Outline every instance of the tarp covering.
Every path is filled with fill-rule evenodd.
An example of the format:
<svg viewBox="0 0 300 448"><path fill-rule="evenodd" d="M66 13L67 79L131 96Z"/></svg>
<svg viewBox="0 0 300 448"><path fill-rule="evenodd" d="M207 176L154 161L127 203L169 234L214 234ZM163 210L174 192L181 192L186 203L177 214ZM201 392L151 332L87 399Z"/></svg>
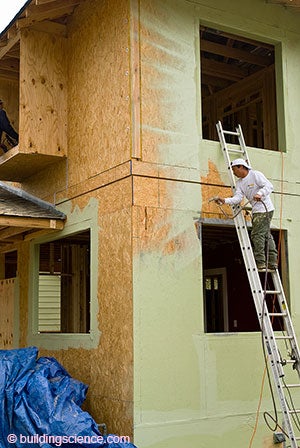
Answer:
<svg viewBox="0 0 300 448"><path fill-rule="evenodd" d="M47 448L59 446L63 447L116 448L135 448L131 443L124 442L125 437L110 434L105 436L101 434L96 423L91 416L80 408L85 399L88 386L73 378L67 372L54 358L44 357L38 358L38 350L35 346L23 349L9 350L0 350L0 447L42 447Z"/></svg>

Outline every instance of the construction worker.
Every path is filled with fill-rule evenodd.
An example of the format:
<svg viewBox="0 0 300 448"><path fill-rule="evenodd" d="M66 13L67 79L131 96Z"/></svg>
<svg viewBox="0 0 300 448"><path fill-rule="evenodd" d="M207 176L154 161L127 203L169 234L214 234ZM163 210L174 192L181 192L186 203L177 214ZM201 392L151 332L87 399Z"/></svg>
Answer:
<svg viewBox="0 0 300 448"><path fill-rule="evenodd" d="M2 133L5 132L7 137L8 142L10 146L15 146L18 144L18 140L19 138L18 134L11 125L6 113L4 109L3 108L3 102L4 101L0 100L0 136L1 148L4 152L8 152L8 147L2 141Z"/></svg>
<svg viewBox="0 0 300 448"><path fill-rule="evenodd" d="M252 225L251 238L253 245L253 251L258 270L265 271L266 269L273 270L277 268L277 259L278 255L275 243L270 231L270 225L274 210L274 206L269 195L273 192L273 186L269 180L260 172L252 169L246 161L240 158L232 161L231 165L233 173L238 179L236 185L236 190L234 196L229 198L216 197L214 200L219 204L237 205L246 197L252 206Z"/></svg>

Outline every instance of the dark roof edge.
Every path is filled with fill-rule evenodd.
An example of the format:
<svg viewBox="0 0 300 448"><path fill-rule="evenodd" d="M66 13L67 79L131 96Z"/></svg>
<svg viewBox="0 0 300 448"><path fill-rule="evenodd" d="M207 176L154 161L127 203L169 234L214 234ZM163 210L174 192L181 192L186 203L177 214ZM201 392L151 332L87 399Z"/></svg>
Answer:
<svg viewBox="0 0 300 448"><path fill-rule="evenodd" d="M0 39L1 39L3 35L7 32L14 23L22 14L27 7L33 1L31 0L27 0L27 1L22 7L19 11L13 18L5 28L0 34Z"/></svg>
<svg viewBox="0 0 300 448"><path fill-rule="evenodd" d="M19 197L32 202L33 203L45 209L55 213L56 215L55 219L65 220L66 219L66 215L62 212L56 209L54 205L46 201L40 199L35 196L28 193L18 188L10 186L5 183L1 181L0 182L0 188L1 188Z"/></svg>

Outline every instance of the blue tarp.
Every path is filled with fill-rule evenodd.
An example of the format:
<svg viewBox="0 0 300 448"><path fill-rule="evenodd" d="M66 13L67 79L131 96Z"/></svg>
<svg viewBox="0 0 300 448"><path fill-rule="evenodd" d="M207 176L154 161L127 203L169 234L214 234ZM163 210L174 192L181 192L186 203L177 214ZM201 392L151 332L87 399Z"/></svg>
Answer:
<svg viewBox="0 0 300 448"><path fill-rule="evenodd" d="M47 448L59 446L63 447L114 448L134 448L133 444L124 442L124 438L114 435L101 435L95 422L88 412L82 411L81 406L85 399L88 386L71 377L68 373L54 358L44 357L38 358L38 350L35 346L23 349L9 350L0 350L0 448L13 447L21 448L28 447L40 447Z"/></svg>

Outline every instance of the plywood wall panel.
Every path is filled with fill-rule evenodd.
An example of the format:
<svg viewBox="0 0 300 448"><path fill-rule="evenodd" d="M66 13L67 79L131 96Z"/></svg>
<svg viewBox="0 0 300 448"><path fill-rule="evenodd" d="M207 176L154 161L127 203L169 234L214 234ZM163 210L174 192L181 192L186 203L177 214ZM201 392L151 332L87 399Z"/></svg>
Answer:
<svg viewBox="0 0 300 448"><path fill-rule="evenodd" d="M54 155L67 155L67 106L66 51L66 41L64 37L36 31L24 29L21 33L20 58L21 56L20 75L20 145L25 152L36 152Z"/></svg>

